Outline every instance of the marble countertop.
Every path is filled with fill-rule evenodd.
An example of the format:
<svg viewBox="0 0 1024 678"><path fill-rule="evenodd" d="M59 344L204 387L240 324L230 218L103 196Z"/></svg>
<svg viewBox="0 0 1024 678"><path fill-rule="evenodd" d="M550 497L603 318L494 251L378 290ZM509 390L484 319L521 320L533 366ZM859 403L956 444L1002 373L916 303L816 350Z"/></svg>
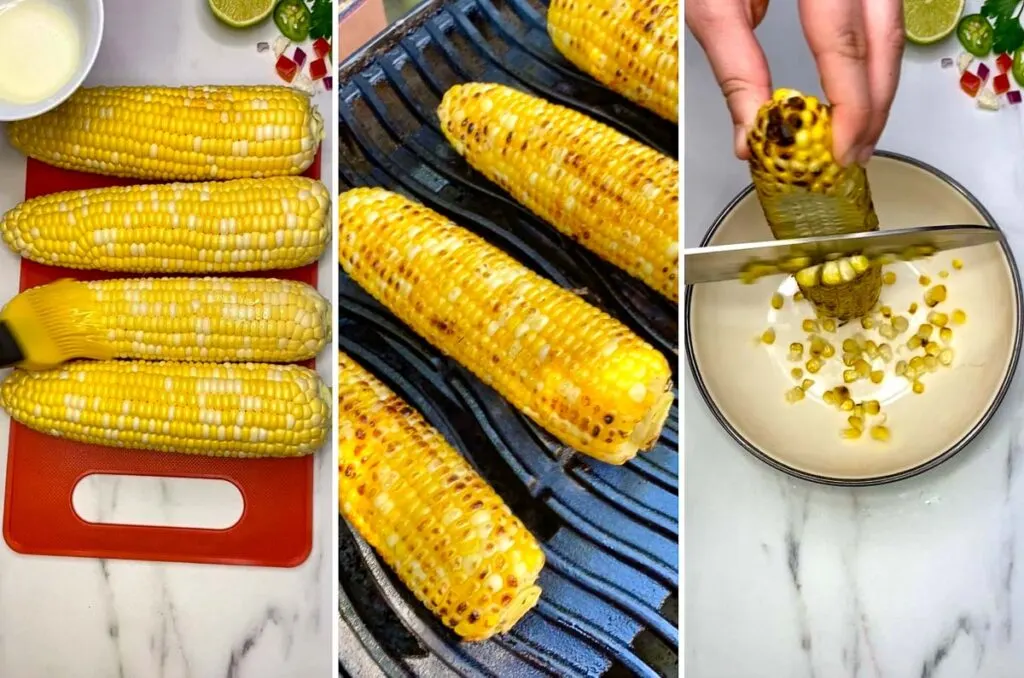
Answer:
<svg viewBox="0 0 1024 678"><path fill-rule="evenodd" d="M876 488L848 489L819 486L786 477L746 453L715 423L685 367L686 675L695 678L906 678L1009 678L1024 675L1024 470L1020 373L996 417L973 444L949 462L914 479ZM907 47L900 89L880 148L913 156L949 174L982 201L1007 234L1019 262L1024 253L1021 201L1024 194L1024 107L991 112L979 110L958 90L956 69L941 70L939 59L958 54L955 38L933 48ZM694 247L722 208L750 181L746 167L732 156L730 120L699 45L686 35L685 244ZM772 65L775 85L820 92L817 76L798 23L794 0L773 3L758 34ZM969 0L967 12L976 11L982 2Z"/></svg>
<svg viewBox="0 0 1024 678"><path fill-rule="evenodd" d="M331 650L334 623L332 535L336 512L332 489L334 474L332 449L324 447L315 465L314 549L305 564L291 569L173 564L17 555L0 542L0 676L15 678L208 678L291 678L334 675L337 660ZM105 38L88 84L275 84L273 52L257 54L256 42L277 37L271 21L243 32L225 28L214 19L205 1L105 0ZM159 497L121 490L117 499L119 515L170 513L211 499L169 479ZM0 211L13 207L24 195L25 161L0 138ZM0 301L17 292L18 261L8 250L0 247ZM0 487L4 481L9 420L0 413ZM320 262L321 293L330 294L335 265L333 255ZM320 93L315 102L329 120L332 98ZM330 378L330 356L318 360L320 374ZM328 124L324 151L332 147L333 125ZM330 153L324 159L324 177L330 177ZM92 501L113 502L112 497L101 494Z"/></svg>

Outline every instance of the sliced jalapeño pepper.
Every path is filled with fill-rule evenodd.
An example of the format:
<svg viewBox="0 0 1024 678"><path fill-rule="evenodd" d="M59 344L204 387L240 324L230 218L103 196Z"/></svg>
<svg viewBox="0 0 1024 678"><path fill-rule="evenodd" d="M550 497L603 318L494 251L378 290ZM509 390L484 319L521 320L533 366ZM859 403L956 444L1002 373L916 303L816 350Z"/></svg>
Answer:
<svg viewBox="0 0 1024 678"><path fill-rule="evenodd" d="M994 30L988 19L980 14L971 14L963 17L957 25L957 36L964 49L971 54L977 57L983 57L988 55L992 48L994 40Z"/></svg>
<svg viewBox="0 0 1024 678"><path fill-rule="evenodd" d="M293 42L302 42L308 37L311 20L311 14L304 0L281 0L274 8L274 22L283 35Z"/></svg>

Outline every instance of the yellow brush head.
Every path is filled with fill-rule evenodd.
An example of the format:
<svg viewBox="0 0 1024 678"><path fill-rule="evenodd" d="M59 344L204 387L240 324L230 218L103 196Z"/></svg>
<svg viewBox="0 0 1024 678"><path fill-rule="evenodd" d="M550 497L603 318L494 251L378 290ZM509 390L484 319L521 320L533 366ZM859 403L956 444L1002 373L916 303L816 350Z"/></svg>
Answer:
<svg viewBox="0 0 1024 678"><path fill-rule="evenodd" d="M51 369L75 358L106 360L114 358L112 347L105 341L96 318L98 311L94 295L84 283L68 280L61 280L50 284L26 290L12 299L0 312L0 320L13 335L24 357L18 367L31 370Z"/></svg>

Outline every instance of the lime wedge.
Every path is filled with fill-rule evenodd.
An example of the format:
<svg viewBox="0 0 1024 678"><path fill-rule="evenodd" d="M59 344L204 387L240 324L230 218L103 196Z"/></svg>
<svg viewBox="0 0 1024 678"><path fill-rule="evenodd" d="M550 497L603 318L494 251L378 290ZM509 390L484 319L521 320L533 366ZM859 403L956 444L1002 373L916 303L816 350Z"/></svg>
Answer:
<svg viewBox="0 0 1024 678"><path fill-rule="evenodd" d="M272 12L276 0L208 0L209 5L214 14L224 23L235 28L239 28L251 26L265 19Z"/></svg>
<svg viewBox="0 0 1024 678"><path fill-rule="evenodd" d="M955 29L965 7L965 0L903 0L905 31L907 40L913 43L922 45L933 44L949 36Z"/></svg>

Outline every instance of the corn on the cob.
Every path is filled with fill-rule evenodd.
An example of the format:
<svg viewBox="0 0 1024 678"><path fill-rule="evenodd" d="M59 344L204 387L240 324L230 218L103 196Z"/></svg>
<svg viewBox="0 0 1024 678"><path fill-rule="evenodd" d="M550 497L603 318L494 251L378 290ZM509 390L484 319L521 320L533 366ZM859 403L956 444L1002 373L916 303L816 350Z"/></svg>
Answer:
<svg viewBox="0 0 1024 678"><path fill-rule="evenodd" d="M351 277L421 336L466 367L565 444L608 463L622 464L656 442L673 401L670 367L665 357L614 319L532 271L490 244L426 208L382 189L355 189L340 196L340 264Z"/></svg>
<svg viewBox="0 0 1024 678"><path fill-rule="evenodd" d="M515 199L569 237L674 301L678 301L678 165L675 161L582 114L501 85L472 83L453 87L446 92L438 111L442 129L449 142L471 165L511 194Z"/></svg>
<svg viewBox="0 0 1024 678"><path fill-rule="evenodd" d="M315 372L295 365L184 363L134 361L77 361L54 370L35 372L16 370L0 385L0 405L16 420L32 429L60 438L105 446L223 457L293 457L315 453L325 441L330 421L329 390Z"/></svg>
<svg viewBox="0 0 1024 678"><path fill-rule="evenodd" d="M339 495L341 513L376 550L424 605L450 628L467 640L482 640L507 631L536 604L542 589L535 584L546 560L535 538L479 475L422 416L344 354L339 355Z"/></svg>
<svg viewBox="0 0 1024 678"><path fill-rule="evenodd" d="M321 256L330 239L328 190L322 183L303 177L278 177L221 182L160 184L117 187L49 194L25 201L5 214L0 224L0 234L9 247L26 259L66 268L145 273L194 273L239 272L296 268L314 262Z"/></svg>
<svg viewBox="0 0 1024 678"><path fill-rule="evenodd" d="M156 278L70 283L81 290L71 311L78 331L104 346L101 354L79 354L71 357L99 359L109 358L217 362L298 362L315 357L330 338L330 308L326 300L311 286L291 280L227 278ZM65 296L76 291L61 283L59 295ZM66 303L65 299L51 299L51 303ZM34 292L45 292L45 288L35 288Z"/></svg>
<svg viewBox="0 0 1024 678"><path fill-rule="evenodd" d="M300 174L311 165L324 134L322 117L306 95L291 88L275 86L179 87L149 87L102 87L78 89L63 105L35 118L9 123L6 130L13 146L27 156L61 168L115 176L166 181L245 178Z"/></svg>
<svg viewBox="0 0 1024 678"><path fill-rule="evenodd" d="M878 222L864 168L855 163L843 168L832 156L831 110L816 98L790 89L779 89L761 109L748 136L751 176L766 219L775 237L780 239L878 230ZM878 300L882 281L878 265L870 262L864 268L856 265L863 256L829 262L827 271L816 267L796 277L802 291L820 314L846 320L866 314Z"/></svg>
<svg viewBox="0 0 1024 678"><path fill-rule="evenodd" d="M679 0L553 0L548 10L547 27L554 45L568 60L606 86L672 122L678 122L678 42Z"/></svg>

